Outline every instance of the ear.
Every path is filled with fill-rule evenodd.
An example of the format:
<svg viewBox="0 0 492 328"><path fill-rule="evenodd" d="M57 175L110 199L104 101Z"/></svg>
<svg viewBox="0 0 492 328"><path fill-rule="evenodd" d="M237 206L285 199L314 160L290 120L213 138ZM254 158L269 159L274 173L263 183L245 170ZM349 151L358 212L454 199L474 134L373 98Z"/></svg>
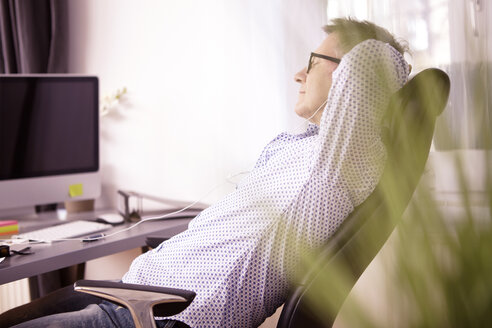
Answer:
<svg viewBox="0 0 492 328"><path fill-rule="evenodd" d="M410 63L409 65L409 74L410 74L412 70L412 66Z"/></svg>

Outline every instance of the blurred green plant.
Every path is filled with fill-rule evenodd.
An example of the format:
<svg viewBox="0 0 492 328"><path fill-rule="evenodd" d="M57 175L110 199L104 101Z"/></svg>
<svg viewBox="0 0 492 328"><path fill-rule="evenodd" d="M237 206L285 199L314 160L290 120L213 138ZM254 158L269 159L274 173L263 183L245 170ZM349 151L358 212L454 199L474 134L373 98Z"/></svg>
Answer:
<svg viewBox="0 0 492 328"><path fill-rule="evenodd" d="M471 199L472 193L467 183L466 175L460 157L455 157L455 165L458 169L461 194L460 205L461 209L459 217L450 221L440 209L429 189L421 187L418 191L419 196L409 206L407 219L398 226L398 241L395 246L395 270L393 280L395 289L391 294L392 304L406 304L401 310L397 305L395 311L403 311L405 320L403 327L489 327L492 321L492 225L490 224L491 184L487 183L486 193L488 214L474 211L475 206ZM475 163L486 168L490 167L489 157L485 156L485 163ZM490 182L490 173L487 169L487 181ZM405 302L398 302L398 298L403 298Z"/></svg>
<svg viewBox="0 0 492 328"><path fill-rule="evenodd" d="M433 190L424 182L420 184L392 238L387 252L382 257L388 279L385 283L386 294L382 289L378 297L386 299L381 302L388 307L383 313L377 314L371 312L372 308L363 303L371 299L352 295L344 302L340 327L489 327L492 322L492 226L491 221L492 188L490 173L487 169L487 189L482 198L485 204L479 205L487 211L476 211L477 204L473 196L477 194L469 189L461 158L457 156L455 160L461 192L455 202L460 208L459 214L453 218L447 217L442 204L434 198ZM334 262L321 273L325 278L312 296L310 305L318 317L329 319L337 315L339 303L344 301L345 296L353 287L347 264ZM305 257L303 265L308 268L316 265L316 257ZM477 166L490 167L489 156L484 156L485 163L476 163ZM374 231L375 239L379 232Z"/></svg>

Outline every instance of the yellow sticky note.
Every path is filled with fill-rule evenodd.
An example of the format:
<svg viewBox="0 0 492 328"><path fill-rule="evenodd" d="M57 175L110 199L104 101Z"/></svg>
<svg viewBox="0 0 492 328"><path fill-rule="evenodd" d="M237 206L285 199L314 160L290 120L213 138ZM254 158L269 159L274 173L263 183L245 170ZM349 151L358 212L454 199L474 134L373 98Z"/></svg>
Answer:
<svg viewBox="0 0 492 328"><path fill-rule="evenodd" d="M70 197L75 197L84 195L83 194L83 184L79 183L81 184L73 184L69 186L69 193Z"/></svg>

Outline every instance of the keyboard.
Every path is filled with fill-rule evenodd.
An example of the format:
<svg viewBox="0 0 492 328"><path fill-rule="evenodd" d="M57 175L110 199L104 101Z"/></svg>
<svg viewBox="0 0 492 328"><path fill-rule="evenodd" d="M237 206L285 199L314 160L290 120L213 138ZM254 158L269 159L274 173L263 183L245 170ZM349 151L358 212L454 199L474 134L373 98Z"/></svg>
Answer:
<svg viewBox="0 0 492 328"><path fill-rule="evenodd" d="M106 230L112 227L111 225L97 222L80 220L78 221L74 221L33 231L12 236L13 239L27 239L35 241L49 242L61 239L71 238L81 236L88 235Z"/></svg>

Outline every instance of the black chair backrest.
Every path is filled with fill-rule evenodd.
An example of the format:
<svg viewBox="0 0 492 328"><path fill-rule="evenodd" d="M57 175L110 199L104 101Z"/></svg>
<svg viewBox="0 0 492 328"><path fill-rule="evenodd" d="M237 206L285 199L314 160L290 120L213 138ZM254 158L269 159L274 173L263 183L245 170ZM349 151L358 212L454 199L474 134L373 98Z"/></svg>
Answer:
<svg viewBox="0 0 492 328"><path fill-rule="evenodd" d="M450 86L450 82L446 73L437 69L427 69L416 75L402 88L392 96L383 127L383 140L387 146L388 158L381 180L372 194L350 214L334 235L320 251L316 253L316 261L299 285L293 287L292 291L285 304L277 326L283 328L306 327L332 327L334 321L338 312L353 286L387 240L399 221L413 194L424 170L433 136L436 117L442 112L447 102ZM349 282L349 288L342 290L326 290L326 281L334 274L334 270L339 273L341 268L346 274L343 279ZM326 296L320 298L320 292Z"/></svg>

